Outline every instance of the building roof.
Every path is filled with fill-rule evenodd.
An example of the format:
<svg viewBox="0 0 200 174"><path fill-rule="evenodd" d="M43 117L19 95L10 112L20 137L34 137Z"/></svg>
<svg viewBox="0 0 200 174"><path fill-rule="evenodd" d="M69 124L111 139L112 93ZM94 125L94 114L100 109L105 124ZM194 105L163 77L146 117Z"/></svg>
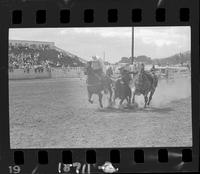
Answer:
<svg viewBox="0 0 200 174"><path fill-rule="evenodd" d="M11 42L16 43L22 43L35 44L42 44L55 45L55 43L53 42L41 41L37 41L23 40L9 40L9 43L13 43Z"/></svg>

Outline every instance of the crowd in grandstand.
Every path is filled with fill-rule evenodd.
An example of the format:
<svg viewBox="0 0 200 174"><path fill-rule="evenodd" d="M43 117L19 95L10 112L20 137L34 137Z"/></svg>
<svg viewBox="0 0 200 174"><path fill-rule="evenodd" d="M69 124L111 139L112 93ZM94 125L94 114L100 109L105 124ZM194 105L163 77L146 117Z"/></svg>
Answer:
<svg viewBox="0 0 200 174"><path fill-rule="evenodd" d="M11 73L15 70L13 69L24 69L24 72L29 72L30 69L34 69L36 73L37 72L42 72L45 67L48 70L50 70L50 67L62 67L63 65L67 67L68 66L80 66L81 62L77 61L77 59L74 59L74 60L70 57L68 57L61 52L53 48L50 48L49 45L37 45L33 44L29 45L23 45L19 43L20 44L9 44L9 69Z"/></svg>

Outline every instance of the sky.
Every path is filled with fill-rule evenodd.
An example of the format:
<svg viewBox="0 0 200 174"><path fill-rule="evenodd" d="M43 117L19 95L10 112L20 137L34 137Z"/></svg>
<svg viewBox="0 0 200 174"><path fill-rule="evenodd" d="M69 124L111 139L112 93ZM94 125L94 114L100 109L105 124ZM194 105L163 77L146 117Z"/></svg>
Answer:
<svg viewBox="0 0 200 174"><path fill-rule="evenodd" d="M86 60L91 60L91 57L96 55L103 58L104 54L106 60L113 63L120 60L122 56L123 57L131 57L132 27L105 27L99 28L93 27L91 28L28 28L24 28L10 29L9 34L9 39L14 40L23 40L40 41L44 41L55 42L56 46L80 57ZM134 56L145 55L153 59L158 58L164 58L182 52L186 51L191 50L191 40L190 27L181 26L177 27L134 27Z"/></svg>

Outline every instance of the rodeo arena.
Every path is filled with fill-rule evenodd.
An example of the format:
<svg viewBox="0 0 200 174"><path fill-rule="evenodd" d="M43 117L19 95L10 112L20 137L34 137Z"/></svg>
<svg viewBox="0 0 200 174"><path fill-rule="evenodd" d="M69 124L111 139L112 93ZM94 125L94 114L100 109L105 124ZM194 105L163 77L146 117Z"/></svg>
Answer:
<svg viewBox="0 0 200 174"><path fill-rule="evenodd" d="M158 62L148 63L137 57L122 58L121 61L114 63L107 62L104 56L91 55L90 60L87 61L79 57L57 47L54 42L48 42L17 40L9 40L9 96L10 118L10 134L11 148L47 148L114 147L137 147L192 146L191 99L191 73L190 62L185 62L177 64L172 64L168 63L164 64ZM188 56L191 54L177 53L178 58Z"/></svg>

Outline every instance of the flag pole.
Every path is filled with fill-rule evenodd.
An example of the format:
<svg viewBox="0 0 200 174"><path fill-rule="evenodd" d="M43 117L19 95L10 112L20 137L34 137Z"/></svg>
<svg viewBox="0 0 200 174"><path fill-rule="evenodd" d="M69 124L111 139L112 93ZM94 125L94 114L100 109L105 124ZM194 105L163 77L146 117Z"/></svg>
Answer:
<svg viewBox="0 0 200 174"><path fill-rule="evenodd" d="M134 27L132 27L132 44L131 53L131 57L132 63L131 61L132 65L134 61Z"/></svg>

